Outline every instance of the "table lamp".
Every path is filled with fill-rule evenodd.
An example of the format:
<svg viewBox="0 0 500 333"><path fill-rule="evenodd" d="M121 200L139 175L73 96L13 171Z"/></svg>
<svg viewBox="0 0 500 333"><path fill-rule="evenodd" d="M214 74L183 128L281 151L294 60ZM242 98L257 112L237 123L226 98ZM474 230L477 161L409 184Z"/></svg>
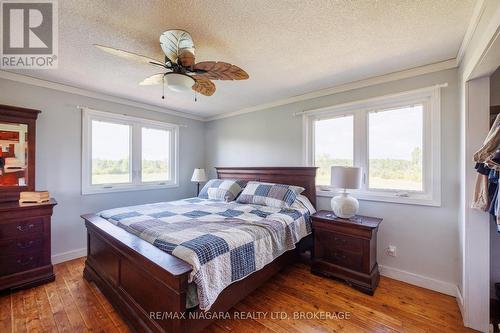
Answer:
<svg viewBox="0 0 500 333"><path fill-rule="evenodd" d="M197 196L199 195L200 187L200 183L202 182L206 182L207 180L205 169L201 168L195 168L191 180L192 182L196 182L197 184Z"/></svg>
<svg viewBox="0 0 500 333"><path fill-rule="evenodd" d="M359 207L359 203L357 199L351 196L347 191L347 189L357 189L361 188L361 177L362 173L360 167L347 167L333 166L331 169L331 187L344 189L344 191L339 195L332 198L331 205L333 211L335 215L341 218L351 218L357 214Z"/></svg>

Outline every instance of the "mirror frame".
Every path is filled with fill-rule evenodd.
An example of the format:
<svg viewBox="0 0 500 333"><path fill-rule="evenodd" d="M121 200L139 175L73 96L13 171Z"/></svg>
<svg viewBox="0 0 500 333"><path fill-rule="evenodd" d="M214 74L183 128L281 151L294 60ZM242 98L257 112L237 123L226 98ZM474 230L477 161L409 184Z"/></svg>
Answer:
<svg viewBox="0 0 500 333"><path fill-rule="evenodd" d="M35 172L36 140L36 119L41 111L37 110L18 107L5 105L0 105L0 122L19 124L26 124L28 127L28 148L27 181L27 186L0 186L0 202L19 201L19 193L25 191L34 191L36 179L35 178L36 172Z"/></svg>

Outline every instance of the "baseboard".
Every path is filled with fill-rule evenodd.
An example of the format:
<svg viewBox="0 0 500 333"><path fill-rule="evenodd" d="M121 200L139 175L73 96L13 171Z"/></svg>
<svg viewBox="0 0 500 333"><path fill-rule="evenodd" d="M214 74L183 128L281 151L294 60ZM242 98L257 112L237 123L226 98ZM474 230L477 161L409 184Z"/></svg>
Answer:
<svg viewBox="0 0 500 333"><path fill-rule="evenodd" d="M85 248L80 248L82 249L78 249L52 255L52 264L56 264L71 260L83 257L87 255L87 249Z"/></svg>
<svg viewBox="0 0 500 333"><path fill-rule="evenodd" d="M459 290L455 284L420 275L395 268L382 265L379 265L380 273L381 275L414 285L424 288L439 292L450 296L457 297L457 302L458 300L457 292Z"/></svg>

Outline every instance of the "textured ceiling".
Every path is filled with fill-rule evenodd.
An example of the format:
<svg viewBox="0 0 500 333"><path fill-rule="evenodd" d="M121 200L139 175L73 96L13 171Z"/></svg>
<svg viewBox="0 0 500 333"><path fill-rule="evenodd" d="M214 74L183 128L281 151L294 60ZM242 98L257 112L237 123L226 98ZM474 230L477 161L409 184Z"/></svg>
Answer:
<svg viewBox="0 0 500 333"><path fill-rule="evenodd" d="M115 0L63 0L59 2L59 66L58 70L17 71L22 74L92 90L202 116L209 116L253 106L365 78L455 58L465 33L475 4L475 0L333 0L297 1L239 0L224 1L202 0L195 1ZM173 27L190 31L195 43L197 61L220 60L238 65L249 73L251 79L244 81L216 81L217 91L212 97L199 96L196 104L191 93L175 93L167 91L166 100L161 100L161 86L146 87L136 84L146 77L159 72L154 67L135 63L109 55L93 47L94 42L162 59L159 37L162 32Z"/></svg>

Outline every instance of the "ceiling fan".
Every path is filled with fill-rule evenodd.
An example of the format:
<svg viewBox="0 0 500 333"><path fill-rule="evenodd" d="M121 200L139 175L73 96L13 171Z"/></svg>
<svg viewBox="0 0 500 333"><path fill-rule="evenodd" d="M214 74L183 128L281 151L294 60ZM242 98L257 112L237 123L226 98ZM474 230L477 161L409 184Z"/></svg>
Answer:
<svg viewBox="0 0 500 333"><path fill-rule="evenodd" d="M96 47L110 54L138 62L143 63L147 63L161 68L163 72L151 76L143 80L139 85L157 85L162 84L164 88L166 84L169 89L175 91L186 91L191 89L206 96L210 96L214 94L216 87L212 80L244 80L249 78L249 75L242 69L234 65L224 62L218 61L206 61L195 63L195 48L194 43L190 34L183 30L174 29L165 31L160 37L160 44L165 56L164 61L160 61L138 54L106 46L95 44ZM164 92L162 97L164 100Z"/></svg>

